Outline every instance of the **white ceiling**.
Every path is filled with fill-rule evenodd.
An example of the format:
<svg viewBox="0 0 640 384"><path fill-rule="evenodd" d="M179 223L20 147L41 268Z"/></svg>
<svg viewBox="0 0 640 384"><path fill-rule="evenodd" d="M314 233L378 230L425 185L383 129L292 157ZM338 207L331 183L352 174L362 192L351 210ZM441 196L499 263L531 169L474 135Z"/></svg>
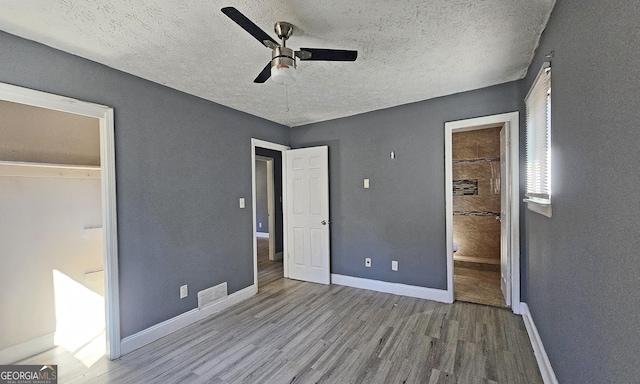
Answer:
<svg viewBox="0 0 640 384"><path fill-rule="evenodd" d="M555 0L354 0L292 0L3 0L0 15L0 29L224 105L289 126L294 126L346 116L489 86L523 78ZM297 28L287 45L293 48L306 47L358 50L357 62L299 62L297 83L287 87L289 108L287 113L285 87L272 83L254 84L253 80L269 61L271 52L219 11L224 6L233 6L276 39L272 23L283 20L293 23Z"/></svg>

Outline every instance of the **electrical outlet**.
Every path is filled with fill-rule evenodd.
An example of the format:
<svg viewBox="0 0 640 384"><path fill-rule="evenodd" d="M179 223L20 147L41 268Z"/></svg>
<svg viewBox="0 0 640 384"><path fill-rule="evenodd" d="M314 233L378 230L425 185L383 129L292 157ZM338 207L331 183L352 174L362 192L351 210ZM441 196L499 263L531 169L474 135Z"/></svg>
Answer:
<svg viewBox="0 0 640 384"><path fill-rule="evenodd" d="M182 299L188 296L188 285L182 285L180 288L180 298Z"/></svg>
<svg viewBox="0 0 640 384"><path fill-rule="evenodd" d="M371 267L371 258L365 258L365 267Z"/></svg>
<svg viewBox="0 0 640 384"><path fill-rule="evenodd" d="M392 261L391 269L394 271L398 271L398 261L394 261L396 260Z"/></svg>
<svg viewBox="0 0 640 384"><path fill-rule="evenodd" d="M259 223L259 228L262 228L262 223Z"/></svg>

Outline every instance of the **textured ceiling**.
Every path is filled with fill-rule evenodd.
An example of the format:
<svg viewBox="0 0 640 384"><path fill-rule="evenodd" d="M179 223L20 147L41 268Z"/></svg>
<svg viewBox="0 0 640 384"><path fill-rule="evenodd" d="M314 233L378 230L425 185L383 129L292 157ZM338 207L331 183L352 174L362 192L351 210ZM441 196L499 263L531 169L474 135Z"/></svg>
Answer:
<svg viewBox="0 0 640 384"><path fill-rule="evenodd" d="M294 126L356 114L516 80L523 77L555 0L359 0L353 1L331 0L248 0L3 0L0 15L0 29L224 105L289 126ZM287 87L289 110L287 112L285 87L271 82L256 85L252 81L269 61L271 52L224 15L219 9L226 6L234 6L274 38L273 23L281 20L293 23L297 28L287 45L293 48L306 47L359 50L359 57L355 63L307 61L299 63L296 84Z"/></svg>

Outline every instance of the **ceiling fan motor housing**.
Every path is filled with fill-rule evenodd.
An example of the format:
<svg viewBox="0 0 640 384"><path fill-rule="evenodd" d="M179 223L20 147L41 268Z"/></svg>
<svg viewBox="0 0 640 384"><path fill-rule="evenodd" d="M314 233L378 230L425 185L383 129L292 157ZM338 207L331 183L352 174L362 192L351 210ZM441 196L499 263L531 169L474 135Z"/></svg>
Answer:
<svg viewBox="0 0 640 384"><path fill-rule="evenodd" d="M272 52L271 73L272 80L277 83L286 85L295 83L296 69L296 65L295 54L293 50L282 45L281 47L275 47Z"/></svg>
<svg viewBox="0 0 640 384"><path fill-rule="evenodd" d="M329 49L307 48L301 48L298 52L286 47L286 40L291 37L295 28L291 23L280 21L274 24L274 29L275 33L281 40L281 45L259 27L234 7L225 7L220 10L242 28L250 34L264 46L272 50L272 57L271 62L267 64L255 79L253 83L263 83L271 77L275 83L287 85L292 84L296 81L296 58L301 60L324 61L355 61L357 57L357 51Z"/></svg>

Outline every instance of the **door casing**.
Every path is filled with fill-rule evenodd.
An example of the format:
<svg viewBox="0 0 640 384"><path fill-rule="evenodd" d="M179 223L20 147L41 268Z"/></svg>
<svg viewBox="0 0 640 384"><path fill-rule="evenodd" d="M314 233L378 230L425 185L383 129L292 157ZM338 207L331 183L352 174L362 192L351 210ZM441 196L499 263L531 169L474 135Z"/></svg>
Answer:
<svg viewBox="0 0 640 384"><path fill-rule="evenodd" d="M258 139L252 138L251 141L251 153L252 181L252 227L253 255L254 277L254 286L258 287L257 249L256 235L257 233L256 222L256 190L255 183L256 177L255 162L256 158L255 149L257 147L269 149L281 152L288 151L290 147ZM283 186L286 185L286 178L284 161L282 161L283 165L282 170L282 180ZM283 227L286 228L287 219L285 214L283 217L284 223ZM284 271L284 276L288 277L287 269L285 264ZM284 241L284 245L286 248L286 233L283 233ZM283 195L283 212L286 208L284 205L286 202Z"/></svg>
<svg viewBox="0 0 640 384"><path fill-rule="evenodd" d="M447 256L447 297L449 302L454 302L453 255L453 196L452 185L453 181L452 174L452 132L457 132L504 124L505 129L509 129L509 141L508 145L509 151L506 161L507 172L511 177L510 203L506 208L509 212L509 233L501 233L501 236L507 236L509 254L508 259L510 264L512 309L515 314L522 314L522 306L520 300L520 267L519 206L520 199L519 184L519 111L507 113L449 122L445 122L445 208Z"/></svg>
<svg viewBox="0 0 640 384"><path fill-rule="evenodd" d="M119 358L121 352L119 290L116 196L114 122L114 113L112 108L105 106L26 88L0 83L0 100L7 101L96 118L99 120L100 134L101 193L102 197L103 244L105 284L105 310L106 356L110 361Z"/></svg>

